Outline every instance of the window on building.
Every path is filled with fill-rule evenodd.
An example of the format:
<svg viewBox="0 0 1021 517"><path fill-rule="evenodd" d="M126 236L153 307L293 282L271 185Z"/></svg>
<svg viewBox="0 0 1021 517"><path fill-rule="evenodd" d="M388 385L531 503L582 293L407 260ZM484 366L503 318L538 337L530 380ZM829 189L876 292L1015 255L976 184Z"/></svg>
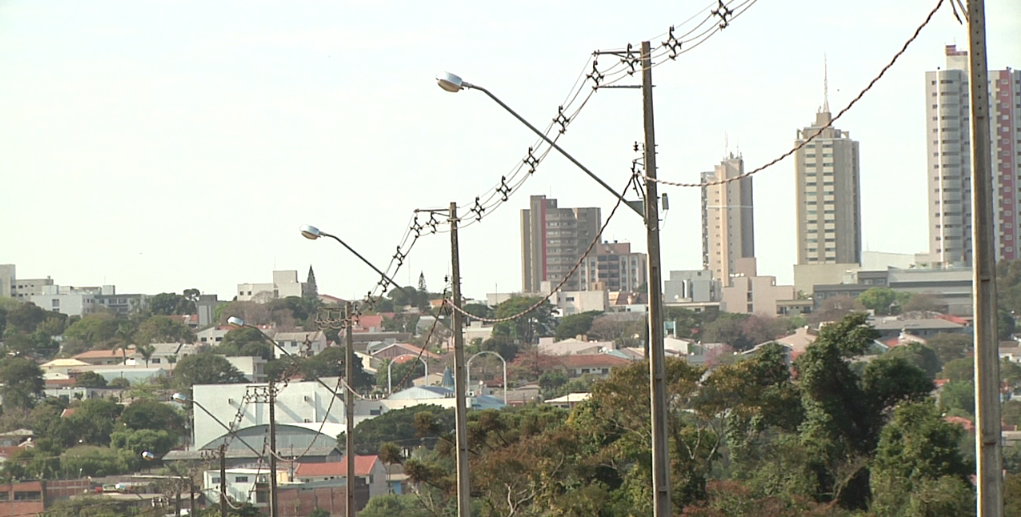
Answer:
<svg viewBox="0 0 1021 517"><path fill-rule="evenodd" d="M235 476L234 482L239 483L245 483L249 482L249 480L248 476Z"/></svg>

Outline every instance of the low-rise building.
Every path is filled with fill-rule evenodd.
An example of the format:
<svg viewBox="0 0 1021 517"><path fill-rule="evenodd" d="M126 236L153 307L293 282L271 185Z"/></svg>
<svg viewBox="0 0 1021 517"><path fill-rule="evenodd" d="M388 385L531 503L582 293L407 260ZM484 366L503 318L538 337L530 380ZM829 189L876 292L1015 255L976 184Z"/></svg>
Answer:
<svg viewBox="0 0 1021 517"><path fill-rule="evenodd" d="M615 355L601 353L599 354L578 354L563 356L559 361L560 366L564 369L569 377L573 378L585 375L592 375L600 377L608 377L613 369L626 366L632 363L632 361Z"/></svg>
<svg viewBox="0 0 1021 517"><path fill-rule="evenodd" d="M447 408L454 408L456 404L456 399L452 388L440 386L416 386L394 393L384 399L379 400L387 409L401 409L422 404L432 404ZM466 398L466 407L470 409L500 409L506 405L502 400L487 394L479 394L471 393Z"/></svg>
<svg viewBox="0 0 1021 517"><path fill-rule="evenodd" d="M237 284L237 301L250 301L265 302L270 300L291 297L306 297L312 295L313 285L307 282L299 282L297 270L272 271L272 283L251 283Z"/></svg>
<svg viewBox="0 0 1021 517"><path fill-rule="evenodd" d="M261 357L257 356L233 356L224 358L241 372L250 382L257 383L263 383L267 381L267 376L265 372L265 366L268 362Z"/></svg>
<svg viewBox="0 0 1021 517"><path fill-rule="evenodd" d="M226 477L225 490L228 500L238 503L248 503L260 508L268 507L270 474L268 466L260 465L254 468L230 468L225 470ZM204 493L212 500L217 503L220 501L221 481L219 470L208 470L203 473L203 485ZM286 470L278 469L277 474L278 481L286 482L288 474Z"/></svg>
<svg viewBox="0 0 1021 517"><path fill-rule="evenodd" d="M611 341L584 341L572 338L559 341L554 341L552 337L544 337L539 339L538 349L540 353L548 355L562 356L576 354L597 354L616 349L617 347L615 343Z"/></svg>
<svg viewBox="0 0 1021 517"><path fill-rule="evenodd" d="M319 354L327 345L327 341L325 335L322 331L301 331L297 332L278 332L272 337L279 347L274 347L275 358L279 359L285 355L281 349L286 350L289 354L304 357L310 357Z"/></svg>
<svg viewBox="0 0 1021 517"><path fill-rule="evenodd" d="M569 394L544 401L544 403L565 409L570 410L579 404L590 399L590 393L569 393Z"/></svg>
<svg viewBox="0 0 1021 517"><path fill-rule="evenodd" d="M387 484L387 469L377 455L355 455L355 476L369 487L369 499L390 493ZM347 456L337 462L303 463L297 463L294 473L294 481L302 483L309 483L339 479L346 479L347 467Z"/></svg>
<svg viewBox="0 0 1021 517"><path fill-rule="evenodd" d="M227 326L211 326L195 333L197 343L214 346L219 345L223 340L227 333L234 329L233 327Z"/></svg>

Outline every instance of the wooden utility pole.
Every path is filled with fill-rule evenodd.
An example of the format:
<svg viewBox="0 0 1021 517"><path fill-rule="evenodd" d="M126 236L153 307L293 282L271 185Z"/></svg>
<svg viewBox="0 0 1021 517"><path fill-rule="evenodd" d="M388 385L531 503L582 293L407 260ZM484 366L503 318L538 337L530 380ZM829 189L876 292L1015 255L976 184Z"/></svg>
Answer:
<svg viewBox="0 0 1021 517"><path fill-rule="evenodd" d="M656 149L654 128L651 47L649 41L643 41L641 47L642 81L645 145L644 161L645 173L650 179L646 180L645 205L645 220L647 233L648 259L648 290L649 324L648 341L649 351L653 474L652 479L654 496L653 513L655 517L667 517L671 515L672 507L669 476L669 448L667 442L667 413L665 371L664 330L662 303L662 276L661 272L658 198L656 178Z"/></svg>
<svg viewBox="0 0 1021 517"><path fill-rule="evenodd" d="M353 390L354 360L355 362L353 335L353 307L351 302L347 302L345 307L347 324L345 366L345 380L347 387L345 401L346 423L345 441L346 447L346 517L352 517L356 516L355 493L355 481L354 408L355 403Z"/></svg>
<svg viewBox="0 0 1021 517"><path fill-rule="evenodd" d="M451 236L452 265L451 274L451 286L453 310L451 311L453 320L454 360L455 365L454 378L456 403L455 408L456 425L455 431L457 478L458 517L470 517L470 481L468 467L467 430L466 415L466 374L464 352L464 342L462 330L463 318L460 312L461 302L458 233L457 203L450 203L449 213Z"/></svg>
<svg viewBox="0 0 1021 517"><path fill-rule="evenodd" d="M995 279L995 238L993 220L991 153L989 107L984 0L968 0L971 136L972 226L975 357L974 366L976 405L977 517L1002 517L1004 510L1001 440L999 358L998 351L998 321Z"/></svg>

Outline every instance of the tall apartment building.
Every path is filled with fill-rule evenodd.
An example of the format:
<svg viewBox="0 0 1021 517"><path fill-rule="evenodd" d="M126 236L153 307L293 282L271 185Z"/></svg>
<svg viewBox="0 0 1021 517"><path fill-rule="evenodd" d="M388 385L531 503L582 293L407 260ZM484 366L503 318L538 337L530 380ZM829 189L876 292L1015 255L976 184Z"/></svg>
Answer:
<svg viewBox="0 0 1021 517"><path fill-rule="evenodd" d="M312 287L309 283L298 281L298 272L293 270L272 271L272 283L251 283L237 284L237 301L251 301L266 302L273 299L280 299L290 297L305 297L310 294Z"/></svg>
<svg viewBox="0 0 1021 517"><path fill-rule="evenodd" d="M818 135L809 143L797 151L795 158L797 214L797 264L860 264L862 243L859 162L859 143L851 139L848 132L827 126L832 120L827 101L817 114L814 125L798 130L796 144L800 144L814 135Z"/></svg>
<svg viewBox="0 0 1021 517"><path fill-rule="evenodd" d="M970 122L969 81L967 52L957 50L955 45L946 45L946 69L926 72L926 123L929 199L930 261L944 266L959 265L970 266L972 262ZM1021 72L1009 69L989 72L991 159L993 174L993 197L997 260L1013 260L1021 258L1018 222L1021 217L1021 203L1018 190L1021 184Z"/></svg>
<svg viewBox="0 0 1021 517"><path fill-rule="evenodd" d="M703 187L701 207L702 214L703 268L712 271L715 278L719 279L724 287L728 286L733 275L754 273L741 270L738 259L754 257L754 230L752 177L747 177L736 180ZM702 183L711 183L739 177L744 173L743 160L740 156L731 155L715 167L714 171L701 173Z"/></svg>
<svg viewBox="0 0 1021 517"><path fill-rule="evenodd" d="M648 258L646 254L637 252L631 252L630 243L620 243L616 242L603 242L598 244L581 267L580 287L582 291L638 291L647 281L647 270Z"/></svg>
<svg viewBox="0 0 1021 517"><path fill-rule="evenodd" d="M556 199L548 199L542 195L530 197L528 209L521 210L522 291L526 293L539 293L543 281L549 281L555 286L565 278L597 235L601 224L601 213L599 208L558 208ZM581 275L576 271L564 285L563 291L581 291Z"/></svg>

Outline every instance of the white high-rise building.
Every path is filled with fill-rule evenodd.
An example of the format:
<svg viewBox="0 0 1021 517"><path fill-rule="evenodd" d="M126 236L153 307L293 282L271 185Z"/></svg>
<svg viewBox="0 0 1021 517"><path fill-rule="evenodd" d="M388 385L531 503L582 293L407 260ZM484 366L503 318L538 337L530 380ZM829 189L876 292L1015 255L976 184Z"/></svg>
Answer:
<svg viewBox="0 0 1021 517"><path fill-rule="evenodd" d="M930 262L944 266L972 264L970 121L968 58L967 52L957 50L954 44L945 47L946 69L926 72L926 120ZM993 171L993 197L997 260L1013 260L1021 258L1019 223L1021 216L1021 117L1021 72L1009 69L989 72L991 163Z"/></svg>

